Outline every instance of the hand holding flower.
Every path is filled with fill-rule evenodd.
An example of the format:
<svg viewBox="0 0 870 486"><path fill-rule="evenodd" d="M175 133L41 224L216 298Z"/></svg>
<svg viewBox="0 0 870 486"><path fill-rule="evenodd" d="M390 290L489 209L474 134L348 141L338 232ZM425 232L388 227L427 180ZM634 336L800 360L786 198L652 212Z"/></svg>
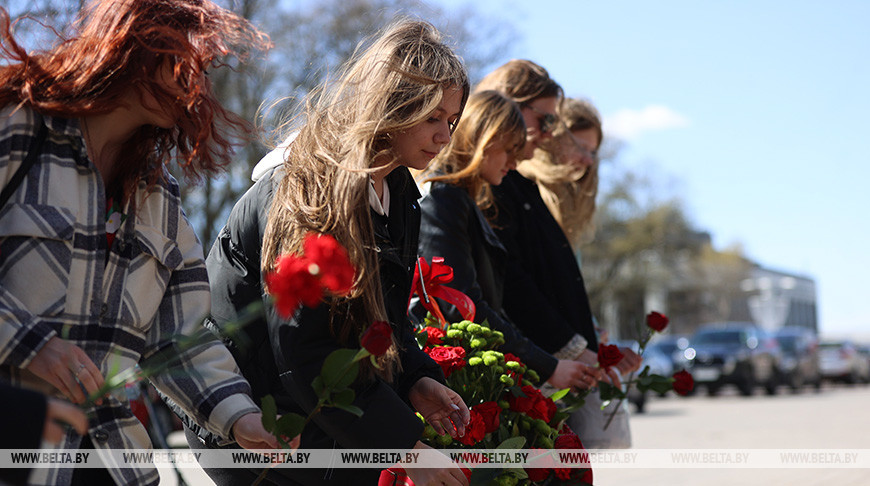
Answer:
<svg viewBox="0 0 870 486"><path fill-rule="evenodd" d="M618 362L615 366L619 371L621 375L626 375L629 373L639 370L642 362L641 356L629 348L623 347L619 349L623 355L623 359Z"/></svg>
<svg viewBox="0 0 870 486"><path fill-rule="evenodd" d="M278 449L278 442L276 437L265 429L262 423L262 413L249 413L236 420L232 427L233 434L238 444L242 447L249 450L264 449ZM289 442L292 449L296 449L299 444L299 435Z"/></svg>

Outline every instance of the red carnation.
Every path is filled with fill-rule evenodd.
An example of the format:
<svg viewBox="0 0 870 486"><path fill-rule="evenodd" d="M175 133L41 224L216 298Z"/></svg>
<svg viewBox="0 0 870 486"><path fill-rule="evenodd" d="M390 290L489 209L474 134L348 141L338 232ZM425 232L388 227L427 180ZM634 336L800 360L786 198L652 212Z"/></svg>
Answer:
<svg viewBox="0 0 870 486"><path fill-rule="evenodd" d="M339 244L331 235L325 235L310 234L304 239L303 246L305 256L317 266L315 273L319 278L322 286L335 294L341 295L349 292L353 284L355 276L355 270L348 256L346 249Z"/></svg>
<svg viewBox="0 0 870 486"><path fill-rule="evenodd" d="M469 423L466 427L465 434L458 439L461 443L469 446L473 446L484 439L486 432L486 426L483 418L480 413L473 409L470 409L470 418Z"/></svg>
<svg viewBox="0 0 870 486"><path fill-rule="evenodd" d="M598 352L598 361L600 367L606 369L616 364L623 359L623 354L616 345L600 345Z"/></svg>
<svg viewBox="0 0 870 486"><path fill-rule="evenodd" d="M528 416L535 419L540 419L549 423L551 421L557 410L556 406L553 400L538 393L538 396L527 413Z"/></svg>
<svg viewBox="0 0 870 486"><path fill-rule="evenodd" d="M504 356L505 362L511 361L515 361L521 364L523 364L520 358L510 353L504 353Z"/></svg>
<svg viewBox="0 0 870 486"><path fill-rule="evenodd" d="M478 404L471 408L481 416L485 426L485 432L489 433L497 430L500 424L500 416L502 409L495 401L489 401Z"/></svg>
<svg viewBox="0 0 870 486"><path fill-rule="evenodd" d="M540 391L532 386L524 385L521 388L522 393L526 396L514 396L511 394L508 398L510 409L520 413L524 413L528 414L542 397ZM542 417L533 417L536 418L544 418Z"/></svg>
<svg viewBox="0 0 870 486"><path fill-rule="evenodd" d="M301 302L310 307L317 305L322 297L322 291L316 277L310 273L309 268L311 262L305 258L294 255L283 255L276 259L274 270L265 274L264 278L268 291L273 297L275 301L275 305L280 316L284 318L290 317L295 311Z"/></svg>
<svg viewBox="0 0 870 486"><path fill-rule="evenodd" d="M673 374L674 381L673 384L673 388L675 392L681 395L686 395L694 389L694 381L692 376L688 371L683 370Z"/></svg>
<svg viewBox="0 0 870 486"><path fill-rule="evenodd" d="M585 449L580 439L569 427L563 427L561 435L558 436L554 442L554 448L559 449L585 450ZM572 475L582 471L581 481L589 484L593 484L593 477L591 468L582 469L578 468L556 468L554 471L556 477L564 481L570 480Z"/></svg>
<svg viewBox="0 0 870 486"><path fill-rule="evenodd" d="M654 311L649 313L646 317L646 322L648 327L658 332L662 332L667 326L670 320L664 315L660 313Z"/></svg>
<svg viewBox="0 0 870 486"><path fill-rule="evenodd" d="M372 355L379 356L383 354L388 350L392 343L392 328L386 321L375 321L365 332L361 339L361 346L371 353Z"/></svg>
<svg viewBox="0 0 870 486"><path fill-rule="evenodd" d="M464 348L458 346L454 347L450 346L438 346L429 350L429 356L440 365L444 373L445 377L449 377L453 371L463 368L466 364L465 357L465 352Z"/></svg>
<svg viewBox="0 0 870 486"><path fill-rule="evenodd" d="M534 483L542 482L548 478L552 470L553 462L552 456L548 454L544 455L537 455L533 453L529 456L533 458L532 463L540 467L533 467L525 466L524 468L530 480ZM529 451L537 451L544 452L544 449L533 448Z"/></svg>
<svg viewBox="0 0 870 486"><path fill-rule="evenodd" d="M429 336L427 337L426 346L434 346L443 344L443 338L447 335L442 329L434 327L428 326L423 329L427 334Z"/></svg>

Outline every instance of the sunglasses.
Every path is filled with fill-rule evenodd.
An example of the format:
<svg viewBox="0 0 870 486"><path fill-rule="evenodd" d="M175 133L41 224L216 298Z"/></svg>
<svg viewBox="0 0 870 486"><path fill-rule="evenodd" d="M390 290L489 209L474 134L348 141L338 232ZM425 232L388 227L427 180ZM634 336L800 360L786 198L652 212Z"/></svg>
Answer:
<svg viewBox="0 0 870 486"><path fill-rule="evenodd" d="M523 105L523 108L527 108L538 115L539 130L542 134L551 133L554 131L558 122L558 116L552 113L546 113L539 110L530 105Z"/></svg>
<svg viewBox="0 0 870 486"><path fill-rule="evenodd" d="M576 149L584 156L596 162L598 161L598 151L593 149L586 148L571 132L567 132L567 136L573 143Z"/></svg>

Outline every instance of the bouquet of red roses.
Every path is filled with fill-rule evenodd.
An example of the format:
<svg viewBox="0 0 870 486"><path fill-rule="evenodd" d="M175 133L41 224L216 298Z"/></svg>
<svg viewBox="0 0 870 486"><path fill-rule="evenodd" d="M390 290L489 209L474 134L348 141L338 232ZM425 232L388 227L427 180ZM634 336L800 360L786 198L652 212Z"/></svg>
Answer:
<svg viewBox="0 0 870 486"><path fill-rule="evenodd" d="M501 353L496 349L505 342L502 333L490 328L486 321L479 324L467 320L449 325L443 330L438 322L430 317L420 332L418 340L421 346L441 367L447 379L447 384L460 395L469 407L471 416L464 436L455 439L446 434L439 436L431 425L426 424L423 441L435 448L468 449L582 449L581 440L563 423L569 414L558 410L556 403L568 390L559 392L548 398L534 386L541 380L536 372L530 369L517 357L509 353ZM547 467L547 461L540 461L540 468L476 469L472 471L472 482L478 484L494 483L501 485L528 484L591 484L591 469Z"/></svg>

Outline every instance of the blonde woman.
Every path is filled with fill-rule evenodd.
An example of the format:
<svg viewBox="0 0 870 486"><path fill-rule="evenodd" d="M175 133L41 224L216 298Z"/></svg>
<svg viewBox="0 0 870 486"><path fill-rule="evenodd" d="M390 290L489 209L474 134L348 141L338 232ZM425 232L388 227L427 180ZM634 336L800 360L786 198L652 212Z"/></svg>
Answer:
<svg viewBox="0 0 870 486"><path fill-rule="evenodd" d="M244 375L250 378L256 399L271 393L282 412L309 413L317 400L310 383L319 374L325 357L336 348L360 346L359 337L373 321L388 321L394 330L394 344L375 366L366 366L355 384L355 405L365 411L361 417L330 407L317 414L302 434L301 448L401 449L426 448L419 440L423 427L415 411L452 435L463 435L470 413L458 395L444 385L440 367L418 348L406 313L419 235L419 193L407 168L422 170L447 145L470 92L464 66L431 25L417 21L402 21L391 26L356 53L333 81L308 99L297 138L286 149L282 165L265 173L236 205L207 258L213 294L213 316L219 325L238 316L249 303L263 298L262 273L271 270L279 254L299 251L304 236L310 232L331 234L346 248L358 271L353 289L347 298L332 298L316 308L303 308L287 321L273 313L246 328L251 346L234 349ZM377 469L278 469L270 471L270 480L283 484L376 484ZM447 459L440 469L408 469L415 484L467 484L466 478ZM253 477L240 469L207 470L217 484L238 484Z"/></svg>
<svg viewBox="0 0 870 486"><path fill-rule="evenodd" d="M591 240L594 230L595 199L598 187L598 152L603 139L602 123L596 107L586 100L565 99L559 108L560 123L551 140L541 149L536 150L532 159L522 162L517 170L523 177L536 183L541 198L567 238L575 255L579 258L580 245ZM602 412L601 403L595 394L587 397L587 403L567 420L573 431L581 435L586 446L592 448L625 448L631 445L630 430L626 406L620 409L615 421L605 431L603 422L617 406L612 404ZM637 369L641 362L640 357L629 348L620 348L626 357L615 366L623 376Z"/></svg>
<svg viewBox="0 0 870 486"><path fill-rule="evenodd" d="M553 139L547 145L546 150L535 150L533 158L522 162L517 171L526 178L535 182L547 207L566 235L575 253L579 252L580 246L591 240L594 233L593 219L596 207L595 199L598 191L598 152L603 139L602 127L598 111L589 101L580 99L565 99L559 110L560 122Z"/></svg>
<svg viewBox="0 0 870 486"><path fill-rule="evenodd" d="M476 305L476 322L486 321L505 334L504 351L513 353L538 372L545 381L558 388L587 388L595 384L600 375L599 370L573 360L559 360L536 345L519 332L502 310L504 278L509 263L507 253L484 214L492 209L492 186L498 186L509 171L516 168L516 159L526 144L526 128L520 108L516 103L495 91L482 91L471 96L462 119L450 144L433 162L422 178L427 183L428 193L420 202L423 216L420 241L420 255L426 257L441 256L455 270L451 287L466 293ZM445 306L449 316L455 320L461 319L453 306Z"/></svg>
<svg viewBox="0 0 870 486"><path fill-rule="evenodd" d="M580 270L565 235L542 200L535 182L512 170L500 186L493 189L496 212L496 233L508 252L510 262L505 278L504 307L509 317L533 342L559 359L577 360L582 356L586 365L597 362L598 344L591 312ZM533 142L532 150L526 150L521 160L530 159L537 147L549 142L558 123L557 108L563 101L563 90L544 68L529 60L511 60L487 75L476 87L477 91L495 89L520 104L527 127L527 142Z"/></svg>

